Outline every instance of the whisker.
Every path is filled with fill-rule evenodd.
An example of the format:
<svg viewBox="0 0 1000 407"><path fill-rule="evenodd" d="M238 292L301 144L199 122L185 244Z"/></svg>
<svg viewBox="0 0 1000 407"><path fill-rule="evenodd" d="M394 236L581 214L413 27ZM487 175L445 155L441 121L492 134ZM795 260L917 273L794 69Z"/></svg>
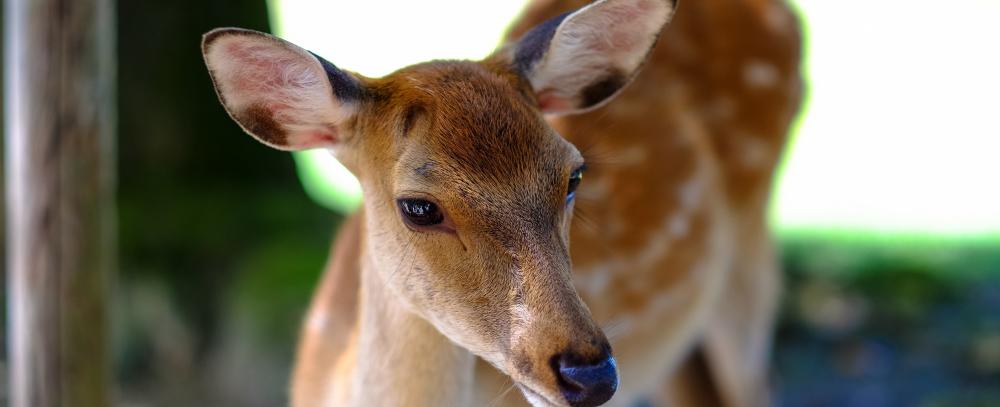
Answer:
<svg viewBox="0 0 1000 407"><path fill-rule="evenodd" d="M573 215L574 220L579 220L579 223L589 231L595 234L600 233L600 229L597 224L587 213L583 208L578 207L574 208Z"/></svg>
<svg viewBox="0 0 1000 407"><path fill-rule="evenodd" d="M596 167L599 170L603 168L614 168L619 167L626 161L620 158L620 153L604 145L596 144L591 148L581 152L588 164L588 167L592 169Z"/></svg>
<svg viewBox="0 0 1000 407"><path fill-rule="evenodd" d="M418 235L414 234L408 240L401 251L401 256L399 262L392 273L389 276L388 281L386 281L386 284L390 284L398 273L402 268L402 265L409 255L412 244ZM413 262L411 258L411 268Z"/></svg>
<svg viewBox="0 0 1000 407"><path fill-rule="evenodd" d="M581 225L585 227L588 231L592 232L596 235L603 236L608 230L590 214L590 208L587 207L587 202L593 202L593 200L588 200L584 199L579 203L583 204L574 209L574 220L579 219ZM590 240L598 242L599 249L603 250L605 254L610 254L614 252L611 246L611 240L606 238Z"/></svg>
<svg viewBox="0 0 1000 407"><path fill-rule="evenodd" d="M493 407L498 405L505 397L516 385L510 377L508 376L507 382L511 384L505 388L507 389L502 390L486 407Z"/></svg>
<svg viewBox="0 0 1000 407"><path fill-rule="evenodd" d="M618 124L618 121L610 120L610 109L602 109L596 117L595 116L594 122L591 126L592 129L596 129L595 134L605 134L605 131L609 129L612 125Z"/></svg>
<svg viewBox="0 0 1000 407"><path fill-rule="evenodd" d="M593 120L588 126L587 134L592 135L591 140L591 145L601 142L603 137L609 134L617 134L616 132L608 131L614 126L620 124L620 121L616 120L610 120L610 110L604 108Z"/></svg>
<svg viewBox="0 0 1000 407"><path fill-rule="evenodd" d="M609 342L615 339L624 332L625 324L624 320L619 319L601 328Z"/></svg>

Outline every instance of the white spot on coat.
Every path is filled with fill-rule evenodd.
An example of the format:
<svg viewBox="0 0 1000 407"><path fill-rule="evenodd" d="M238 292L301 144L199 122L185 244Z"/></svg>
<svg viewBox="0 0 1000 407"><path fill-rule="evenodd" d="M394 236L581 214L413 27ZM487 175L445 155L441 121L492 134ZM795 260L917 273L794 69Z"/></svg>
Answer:
<svg viewBox="0 0 1000 407"><path fill-rule="evenodd" d="M792 17L785 7L784 3L780 2L773 2L766 11L764 17L764 21L768 28L775 32L782 33L788 32L789 29L793 27Z"/></svg>
<svg viewBox="0 0 1000 407"><path fill-rule="evenodd" d="M307 325L310 332L318 332L322 331L325 327L327 322L328 317L326 312L321 310L313 311L309 317Z"/></svg>
<svg viewBox="0 0 1000 407"><path fill-rule="evenodd" d="M690 223L688 217L684 213L679 213L672 218L670 224L669 228L670 232L674 237L679 238L686 236L689 230Z"/></svg>
<svg viewBox="0 0 1000 407"><path fill-rule="evenodd" d="M757 60L750 60L743 67L743 79L745 84L750 88L763 89L776 87L780 79L780 72L774 65L765 61Z"/></svg>
<svg viewBox="0 0 1000 407"><path fill-rule="evenodd" d="M678 190L678 198L681 205L682 209L687 210L693 209L700 203L702 192L702 185L698 178L699 177L694 177L680 186Z"/></svg>
<svg viewBox="0 0 1000 407"><path fill-rule="evenodd" d="M766 165L772 161L772 154L766 144L757 136L747 135L739 138L740 142L739 146L740 150L740 161L745 168L752 169L760 168Z"/></svg>

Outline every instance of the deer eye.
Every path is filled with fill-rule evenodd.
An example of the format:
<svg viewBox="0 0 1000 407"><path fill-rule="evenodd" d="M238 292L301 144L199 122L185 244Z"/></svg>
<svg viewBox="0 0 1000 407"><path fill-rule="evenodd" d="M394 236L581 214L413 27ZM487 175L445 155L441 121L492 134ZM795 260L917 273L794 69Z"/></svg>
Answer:
<svg viewBox="0 0 1000 407"><path fill-rule="evenodd" d="M583 173L586 169L585 166L581 166L572 172L569 179L567 190L567 196L566 200L567 204L572 201L575 197L576 190L581 182L583 178Z"/></svg>
<svg viewBox="0 0 1000 407"><path fill-rule="evenodd" d="M419 199L398 199L397 204L405 222L414 227L424 227L437 225L443 222L444 217L437 205L430 201Z"/></svg>

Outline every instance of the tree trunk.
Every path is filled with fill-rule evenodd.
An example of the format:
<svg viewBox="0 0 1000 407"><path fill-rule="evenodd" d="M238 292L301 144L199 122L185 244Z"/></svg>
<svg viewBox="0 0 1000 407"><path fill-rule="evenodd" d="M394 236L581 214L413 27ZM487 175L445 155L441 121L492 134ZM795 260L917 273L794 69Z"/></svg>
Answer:
<svg viewBox="0 0 1000 407"><path fill-rule="evenodd" d="M114 148L114 28L112 0L5 0L6 179L8 220L7 224L9 300L11 407L84 406L110 406L109 322L108 311L109 278L114 267Z"/></svg>

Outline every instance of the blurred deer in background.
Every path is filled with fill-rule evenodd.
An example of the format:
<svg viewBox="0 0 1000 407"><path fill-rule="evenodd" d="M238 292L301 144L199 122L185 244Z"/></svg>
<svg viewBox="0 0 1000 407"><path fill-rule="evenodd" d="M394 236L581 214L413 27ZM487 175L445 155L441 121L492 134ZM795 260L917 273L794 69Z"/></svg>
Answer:
<svg viewBox="0 0 1000 407"><path fill-rule="evenodd" d="M535 2L514 27L511 42L483 61L437 61L408 67L376 80L342 70L297 46L265 34L237 29L219 29L205 35L202 51L223 105L236 122L259 141L284 151L326 147L360 179L364 193L364 208L345 222L303 328L292 385L294 406L490 405L578 406L629 405L643 399L654 403L752 405L767 404L767 359L780 281L764 217L772 175L799 98L798 39L795 22L781 2L765 0L691 0L657 47L657 39L676 8L670 0L603 0L590 4L556 0ZM589 221L569 229L576 210L584 210ZM601 153L587 163L589 145ZM604 105L634 79L616 102ZM508 391L517 386L524 398Z"/></svg>
<svg viewBox="0 0 1000 407"><path fill-rule="evenodd" d="M654 404L752 406L770 404L767 383L771 336L781 292L781 278L766 218L773 176L801 99L800 34L797 20L784 0L684 0L638 77L611 104L590 113L551 119L552 127L578 147L597 156L590 162L586 183L580 184L578 209L586 218L572 229L574 285L598 323L605 327L621 369L622 395L646 394ZM538 22L585 5L586 0L534 0L507 35L519 39Z"/></svg>

